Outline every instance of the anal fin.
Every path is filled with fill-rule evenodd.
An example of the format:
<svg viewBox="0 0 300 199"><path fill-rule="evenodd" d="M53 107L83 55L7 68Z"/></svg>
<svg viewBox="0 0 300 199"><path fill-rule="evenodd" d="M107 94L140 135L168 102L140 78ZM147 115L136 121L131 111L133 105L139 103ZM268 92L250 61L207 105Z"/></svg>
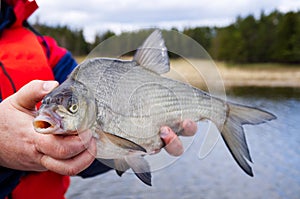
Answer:
<svg viewBox="0 0 300 199"><path fill-rule="evenodd" d="M151 181L151 177L152 179L149 163L141 156L126 156L125 159L130 168L134 171L135 174L141 181L150 186L152 186Z"/></svg>
<svg viewBox="0 0 300 199"><path fill-rule="evenodd" d="M124 172L127 171L130 167L127 163L125 159L115 159L114 162L114 167L116 171L117 174L121 177Z"/></svg>

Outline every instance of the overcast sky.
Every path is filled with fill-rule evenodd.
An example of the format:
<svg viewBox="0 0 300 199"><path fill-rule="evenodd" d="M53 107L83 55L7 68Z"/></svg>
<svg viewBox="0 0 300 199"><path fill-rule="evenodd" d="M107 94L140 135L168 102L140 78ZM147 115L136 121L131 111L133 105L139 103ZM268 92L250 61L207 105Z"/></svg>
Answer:
<svg viewBox="0 0 300 199"><path fill-rule="evenodd" d="M135 30L141 28L159 27L164 28L176 27L180 29L187 27L191 27L204 25L215 26L213 25L222 26L227 25L235 21L237 16L245 16L252 14L258 17L263 9L267 14L276 9L283 12L300 10L300 0L36 0L40 8L30 17L30 21L34 21L38 18L40 22L52 25L60 24L61 25L68 25L73 28L83 28L85 36L89 41L92 41L96 32L100 33L109 30L119 33L125 30Z"/></svg>

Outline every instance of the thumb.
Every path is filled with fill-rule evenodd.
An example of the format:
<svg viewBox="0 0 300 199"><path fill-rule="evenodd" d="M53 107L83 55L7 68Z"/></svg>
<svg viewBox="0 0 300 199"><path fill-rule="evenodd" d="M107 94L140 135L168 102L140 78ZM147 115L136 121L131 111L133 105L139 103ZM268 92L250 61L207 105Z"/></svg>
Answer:
<svg viewBox="0 0 300 199"><path fill-rule="evenodd" d="M13 95L13 100L16 105L29 110L35 110L35 108L36 104L42 100L44 96L54 89L54 88L58 86L58 82L54 81L48 81L34 80L23 86L20 90Z"/></svg>

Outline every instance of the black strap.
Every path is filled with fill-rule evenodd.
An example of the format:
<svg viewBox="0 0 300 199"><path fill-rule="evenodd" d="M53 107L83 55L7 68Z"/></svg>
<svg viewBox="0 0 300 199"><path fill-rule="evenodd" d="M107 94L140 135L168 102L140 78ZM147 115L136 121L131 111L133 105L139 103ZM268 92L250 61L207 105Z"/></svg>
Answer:
<svg viewBox="0 0 300 199"><path fill-rule="evenodd" d="M6 70L2 62L0 60L0 67L2 70L5 76L6 76L10 83L14 93L17 91L14 83L12 79Z"/></svg>
<svg viewBox="0 0 300 199"><path fill-rule="evenodd" d="M13 9L13 7L8 5L5 1L1 0L1 4L0 9L1 9L0 16L0 35L4 29L10 26L14 23L16 19Z"/></svg>

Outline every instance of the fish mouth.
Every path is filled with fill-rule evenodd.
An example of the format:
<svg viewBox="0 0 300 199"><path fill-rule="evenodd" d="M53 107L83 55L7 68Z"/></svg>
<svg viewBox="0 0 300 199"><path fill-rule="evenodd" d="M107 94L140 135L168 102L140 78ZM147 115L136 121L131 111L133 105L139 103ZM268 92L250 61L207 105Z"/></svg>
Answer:
<svg viewBox="0 0 300 199"><path fill-rule="evenodd" d="M62 134L66 132L62 129L61 123L62 119L58 114L51 110L49 110L43 109L45 110L40 110L38 116L34 119L33 124L35 131L39 132L37 133L48 134Z"/></svg>

